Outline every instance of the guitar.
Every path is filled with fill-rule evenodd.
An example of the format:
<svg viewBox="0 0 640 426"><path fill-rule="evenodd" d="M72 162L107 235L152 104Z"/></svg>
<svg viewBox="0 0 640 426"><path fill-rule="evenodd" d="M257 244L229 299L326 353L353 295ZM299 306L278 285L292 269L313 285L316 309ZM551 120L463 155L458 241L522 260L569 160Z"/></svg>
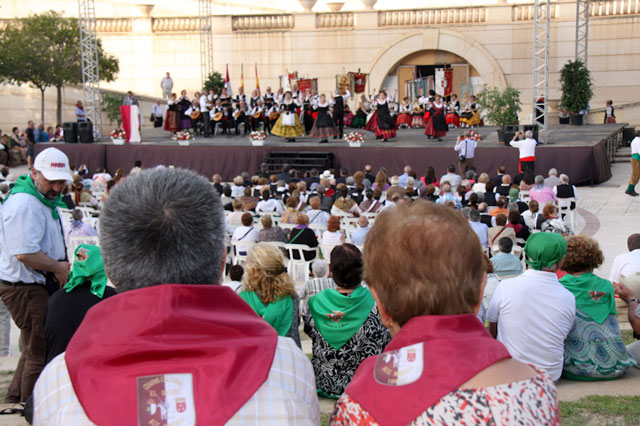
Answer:
<svg viewBox="0 0 640 426"><path fill-rule="evenodd" d="M212 120L214 121L218 121L222 120L223 116L223 113L221 111L214 113Z"/></svg>
<svg viewBox="0 0 640 426"><path fill-rule="evenodd" d="M193 110L195 111L192 111L191 116L190 114L191 119L196 120L201 117L201 112L197 110Z"/></svg>
<svg viewBox="0 0 640 426"><path fill-rule="evenodd" d="M243 114L243 111L241 110L236 110L233 114L234 119L238 120L237 119Z"/></svg>
<svg viewBox="0 0 640 426"><path fill-rule="evenodd" d="M253 118L258 119L260 119L262 115L262 111L257 111L257 112L253 114Z"/></svg>
<svg viewBox="0 0 640 426"><path fill-rule="evenodd" d="M269 115L269 119L272 121L274 121L278 119L280 115L280 113L276 111L274 111Z"/></svg>
<svg viewBox="0 0 640 426"><path fill-rule="evenodd" d="M421 106L416 106L418 107L414 107L414 113L416 113L420 114L425 112L425 109Z"/></svg>

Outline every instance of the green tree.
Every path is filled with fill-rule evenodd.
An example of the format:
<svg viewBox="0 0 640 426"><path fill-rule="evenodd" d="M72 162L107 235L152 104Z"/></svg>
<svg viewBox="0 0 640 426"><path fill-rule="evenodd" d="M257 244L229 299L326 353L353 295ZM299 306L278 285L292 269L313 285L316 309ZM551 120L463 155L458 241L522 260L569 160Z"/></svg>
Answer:
<svg viewBox="0 0 640 426"><path fill-rule="evenodd" d="M517 113L521 111L520 100L520 91L508 85L503 92L497 87L483 89L477 96L477 100L485 114L486 122L499 126L502 130L507 125L518 124L519 119Z"/></svg>
<svg viewBox="0 0 640 426"><path fill-rule="evenodd" d="M590 73L582 61L578 59L575 61L568 61L561 70L560 80L562 93L560 104L566 108L570 113L577 114L582 110L586 109L589 102L593 96L593 86Z"/></svg>
<svg viewBox="0 0 640 426"><path fill-rule="evenodd" d="M55 11L51 11L11 21L0 35L0 80L18 85L27 83L41 90L41 115L44 122L44 92L49 87L57 87L57 123L62 121L62 88L69 84L81 84L82 76L78 20L74 18L65 18ZM119 65L116 57L105 52L99 39L98 42L98 59L100 80L113 81L117 76Z"/></svg>
<svg viewBox="0 0 640 426"><path fill-rule="evenodd" d="M215 93L220 93L224 85L224 79L220 73L214 70L208 77L205 81L204 86L203 84L203 89L206 90L214 89Z"/></svg>
<svg viewBox="0 0 640 426"><path fill-rule="evenodd" d="M121 118L120 107L122 104L122 97L111 94L105 93L102 97L102 110L107 114L107 118L110 124L117 123L118 127L121 125Z"/></svg>

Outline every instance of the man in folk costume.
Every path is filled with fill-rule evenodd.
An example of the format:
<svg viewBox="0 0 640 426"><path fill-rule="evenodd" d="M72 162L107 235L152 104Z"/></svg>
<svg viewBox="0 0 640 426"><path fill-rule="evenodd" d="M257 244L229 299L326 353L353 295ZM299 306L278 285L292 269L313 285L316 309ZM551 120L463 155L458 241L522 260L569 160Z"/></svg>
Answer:
<svg viewBox="0 0 640 426"><path fill-rule="evenodd" d="M235 110L233 113L233 117L235 124L235 134L237 135L241 134L239 129L241 124L244 124L244 134L249 134L250 124L249 110L246 103L246 102L241 100L237 105Z"/></svg>
<svg viewBox="0 0 640 426"><path fill-rule="evenodd" d="M122 182L113 189L101 212L100 236L105 267L119 294L99 303L90 310L65 351L47 365L36 385L34 400L34 424L60 425L92 423L102 425L153 424L249 424L320 424L312 365L290 338L281 337L230 288L218 285L225 265L224 218L221 203L214 189L205 178L183 169L151 169L140 172Z"/></svg>
<svg viewBox="0 0 640 426"><path fill-rule="evenodd" d="M258 99L255 105L251 111L251 128L253 132L259 130L259 124L263 122L263 127L265 132L269 132L269 118L266 114L265 106L262 99Z"/></svg>
<svg viewBox="0 0 640 426"><path fill-rule="evenodd" d="M311 93L311 89L307 88L303 99L303 115L302 119L305 129L306 134L310 133L314 123L314 106L317 102L314 98Z"/></svg>
<svg viewBox="0 0 640 426"><path fill-rule="evenodd" d="M219 122L222 129L222 134L226 134L229 127L229 119L227 115L227 108L223 105L222 101L219 97L215 102L215 105L211 111L211 118L213 127L214 135L217 134L217 126Z"/></svg>
<svg viewBox="0 0 640 426"><path fill-rule="evenodd" d="M635 190L635 186L636 186L640 177L640 131L637 131L635 137L631 143L631 151L632 155L631 158L632 174L626 191L624 192L628 195L634 196L638 196L638 194Z"/></svg>
<svg viewBox="0 0 640 426"><path fill-rule="evenodd" d="M340 90L336 89L335 95L332 102L333 112L333 118L336 125L338 129L338 135L333 138L343 139L345 105L347 105L348 100L350 96L350 92L347 88L345 94L340 94Z"/></svg>

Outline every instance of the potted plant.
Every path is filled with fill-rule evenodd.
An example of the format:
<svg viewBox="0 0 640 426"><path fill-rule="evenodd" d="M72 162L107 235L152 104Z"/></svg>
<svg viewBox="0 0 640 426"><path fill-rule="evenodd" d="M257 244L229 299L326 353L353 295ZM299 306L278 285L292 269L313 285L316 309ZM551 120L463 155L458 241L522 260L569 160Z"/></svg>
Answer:
<svg viewBox="0 0 640 426"><path fill-rule="evenodd" d="M365 142L365 138L362 132L356 131L352 132L351 132L345 136L345 139L348 143L350 147L361 147L364 142Z"/></svg>
<svg viewBox="0 0 640 426"><path fill-rule="evenodd" d="M508 85L503 91L496 87L485 89L477 95L477 99L484 116L485 123L487 123L499 126L498 133L498 140L507 143L513 138L514 133L505 131L505 126L518 125L519 121L518 114L521 110L520 101L520 91Z"/></svg>
<svg viewBox="0 0 640 426"><path fill-rule="evenodd" d="M583 116L593 95L593 85L591 79L590 73L582 61L578 59L575 61L568 61L561 70L560 80L562 95L560 103L570 114L570 121L571 125L583 125Z"/></svg>
<svg viewBox="0 0 640 426"><path fill-rule="evenodd" d="M250 133L249 138L253 146L263 146L264 144L264 140L265 140L267 136L265 132L261 130L259 131L254 131Z"/></svg>

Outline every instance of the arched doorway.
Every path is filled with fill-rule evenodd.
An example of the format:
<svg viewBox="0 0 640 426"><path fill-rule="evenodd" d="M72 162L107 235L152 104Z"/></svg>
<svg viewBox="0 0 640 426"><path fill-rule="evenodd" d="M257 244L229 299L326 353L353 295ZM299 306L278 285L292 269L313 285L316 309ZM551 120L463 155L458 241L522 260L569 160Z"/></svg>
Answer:
<svg viewBox="0 0 640 426"><path fill-rule="evenodd" d="M414 67L424 65L466 65L466 78L477 77L477 80L489 87L498 87L502 89L506 87L506 80L498 63L485 48L467 35L454 31L443 29L425 29L407 34L395 40L384 48L380 52L371 62L369 68L369 75L371 88L381 88L389 74L399 74L396 79L402 81L408 74L407 69L403 71L401 66ZM400 97L403 91L399 90ZM454 80L454 91L456 85ZM401 82L396 85L401 86Z"/></svg>

